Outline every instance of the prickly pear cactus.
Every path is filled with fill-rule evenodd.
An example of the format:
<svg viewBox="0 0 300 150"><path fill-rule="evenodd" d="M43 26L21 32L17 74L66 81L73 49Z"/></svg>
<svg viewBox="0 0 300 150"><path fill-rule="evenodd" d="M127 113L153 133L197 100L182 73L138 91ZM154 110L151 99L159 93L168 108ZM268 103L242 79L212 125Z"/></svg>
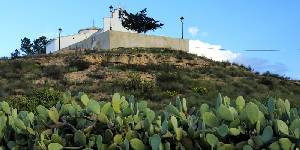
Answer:
<svg viewBox="0 0 300 150"><path fill-rule="evenodd" d="M198 109L194 107L191 114L186 99L177 97L175 105L170 104L160 111L155 111L149 108L146 101L137 101L131 96L128 100L123 96L117 93L112 96L111 102L97 101L89 98L87 94L81 93L75 97L71 96L70 92L66 92L55 106L48 108L41 106L36 107L36 114L25 111L19 111L10 107L6 101L0 102L0 149L39 149L46 150L75 149L84 149L88 150L92 149L103 150L109 149L142 150L146 149L159 150L184 149L240 149L249 150L254 149L289 150L299 148L300 128L299 109L291 107L290 101L277 99L269 99L266 104L253 100L249 102L240 96L235 101L231 101L229 97L224 97L220 94L217 96L215 108L204 103Z"/></svg>

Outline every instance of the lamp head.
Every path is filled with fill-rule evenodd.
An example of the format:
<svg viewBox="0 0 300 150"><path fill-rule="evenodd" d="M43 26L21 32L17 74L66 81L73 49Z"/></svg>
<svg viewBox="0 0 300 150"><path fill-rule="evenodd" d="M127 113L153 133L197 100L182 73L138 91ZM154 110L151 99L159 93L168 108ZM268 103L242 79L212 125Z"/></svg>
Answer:
<svg viewBox="0 0 300 150"><path fill-rule="evenodd" d="M111 5L109 8L111 13L113 10L113 6Z"/></svg>

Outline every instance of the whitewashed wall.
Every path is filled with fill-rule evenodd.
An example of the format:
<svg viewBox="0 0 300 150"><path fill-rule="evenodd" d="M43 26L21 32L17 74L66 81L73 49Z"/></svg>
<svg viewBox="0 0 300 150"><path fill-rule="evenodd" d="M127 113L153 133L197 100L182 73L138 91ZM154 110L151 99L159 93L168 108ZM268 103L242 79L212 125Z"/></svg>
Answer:
<svg viewBox="0 0 300 150"><path fill-rule="evenodd" d="M61 36L61 49L65 48L71 45L79 42L84 40L88 38L92 35L98 31L99 30L84 30L79 33L74 35L66 36ZM46 53L52 53L58 50L59 50L59 39L57 38L49 42L46 47Z"/></svg>

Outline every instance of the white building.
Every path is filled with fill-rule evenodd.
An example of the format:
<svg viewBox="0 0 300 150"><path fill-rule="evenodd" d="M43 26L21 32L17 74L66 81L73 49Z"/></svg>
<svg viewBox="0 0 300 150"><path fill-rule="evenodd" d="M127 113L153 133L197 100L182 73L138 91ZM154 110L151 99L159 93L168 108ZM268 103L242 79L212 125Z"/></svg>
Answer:
<svg viewBox="0 0 300 150"><path fill-rule="evenodd" d="M112 12L111 17L107 17L103 18L103 27L102 29L94 27L83 29L79 30L79 31L77 34L65 36L61 36L60 39L60 48L63 49L87 39L96 33L103 32L104 32L111 29L109 28L112 27L112 30L115 31L129 32L133 32L126 29L122 26L121 21L119 17L119 10L122 8L116 8L118 9L114 9L113 14ZM52 53L58 50L59 50L59 39L58 37L56 38L51 40L46 46L46 52L48 53Z"/></svg>
<svg viewBox="0 0 300 150"><path fill-rule="evenodd" d="M101 31L101 29L94 27L90 28L88 28L79 30L77 34L66 36L61 36L60 39L60 48L62 49L79 42L84 40L88 38L94 34L95 33L99 31ZM59 50L59 38L54 38L56 39L52 39L46 46L46 53L52 53L58 50Z"/></svg>

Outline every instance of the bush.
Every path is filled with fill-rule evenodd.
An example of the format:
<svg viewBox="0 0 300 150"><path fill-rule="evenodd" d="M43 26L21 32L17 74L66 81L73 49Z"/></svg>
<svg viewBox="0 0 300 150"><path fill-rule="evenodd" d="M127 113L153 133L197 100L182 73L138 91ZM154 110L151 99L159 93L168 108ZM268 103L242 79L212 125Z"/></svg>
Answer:
<svg viewBox="0 0 300 150"><path fill-rule="evenodd" d="M53 79L62 79L64 75L65 71L66 73L66 68L63 66L54 65L50 65L45 67L44 66L43 71L47 77L49 77Z"/></svg>
<svg viewBox="0 0 300 150"><path fill-rule="evenodd" d="M261 103L257 101L246 101L240 96L232 102L229 97L218 95L216 101L215 106L211 107L207 104L203 103L199 108L194 107L188 108L186 99L176 98L176 105L169 104L165 106L161 112L156 112L150 109L145 101L135 101L133 96L126 98L117 93L112 96L111 102L96 101L89 98L86 94L82 93L75 97L71 97L71 93L67 92L61 96L61 101L49 109L41 105L38 106L35 113L13 109L6 101L0 102L0 133L1 149L21 149L47 149L51 150L72 149L133 149L137 150L154 149L158 149L163 146L166 149L279 149L295 149L299 148L300 122L298 108L291 108L288 100L274 99L270 98L266 103Z"/></svg>
<svg viewBox="0 0 300 150"><path fill-rule="evenodd" d="M207 88L203 87L195 87L191 89L193 90L192 91L195 93L196 93L200 95L204 95L208 93L208 92Z"/></svg>
<svg viewBox="0 0 300 150"><path fill-rule="evenodd" d="M35 111L37 105L42 105L48 108L52 107L54 105L60 100L61 94L59 91L56 91L52 89L45 89L47 88L40 90L33 90L32 94L25 96L15 96L9 97L5 100L12 106L20 110L33 111L31 112Z"/></svg>
<svg viewBox="0 0 300 150"><path fill-rule="evenodd" d="M69 67L75 67L79 70L77 71L82 71L88 69L91 64L91 63L84 60L78 57L74 57L76 58L71 58L69 61Z"/></svg>

